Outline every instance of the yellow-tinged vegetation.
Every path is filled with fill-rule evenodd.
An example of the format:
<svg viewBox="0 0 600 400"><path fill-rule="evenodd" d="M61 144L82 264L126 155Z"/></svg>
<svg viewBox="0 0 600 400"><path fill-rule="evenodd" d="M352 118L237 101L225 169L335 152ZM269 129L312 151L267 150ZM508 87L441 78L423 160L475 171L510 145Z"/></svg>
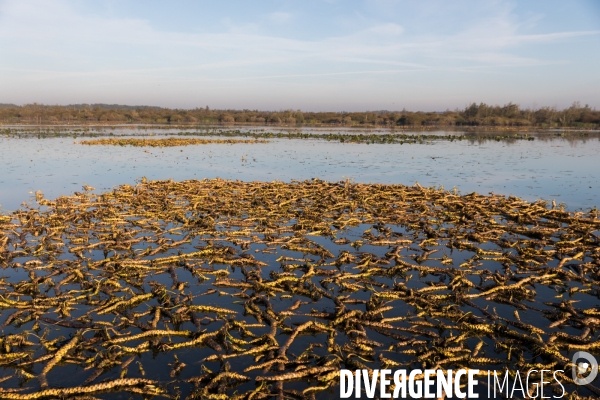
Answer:
<svg viewBox="0 0 600 400"><path fill-rule="evenodd" d="M185 138L165 138L157 139L135 138L105 138L103 139L83 140L77 143L84 145L104 145L123 146L146 147L170 147L196 145L219 144L249 144L268 143L268 140L250 139L207 139Z"/></svg>
<svg viewBox="0 0 600 400"><path fill-rule="evenodd" d="M148 396L227 399L305 398L336 393L340 369L423 369L570 370L572 352L582 350L600 355L599 327L600 223L597 211L571 213L542 202L530 203L514 197L475 194L461 195L431 188L314 180L290 183L213 180L175 182L143 180L135 186L123 185L103 194L84 192L49 200L36 193L40 208L28 207L0 217L0 364L5 372L0 399L48 399L121 392ZM585 388L597 396L599 391L593 386Z"/></svg>

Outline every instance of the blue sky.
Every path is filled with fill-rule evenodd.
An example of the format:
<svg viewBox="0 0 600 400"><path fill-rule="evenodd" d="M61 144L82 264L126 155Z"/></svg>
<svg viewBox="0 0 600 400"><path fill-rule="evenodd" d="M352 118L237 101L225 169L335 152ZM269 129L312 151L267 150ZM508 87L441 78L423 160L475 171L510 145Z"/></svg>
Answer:
<svg viewBox="0 0 600 400"><path fill-rule="evenodd" d="M428 1L388 0L219 1L97 0L0 0L0 103L111 103L188 108L200 107L223 108L329 110L440 110L460 108L473 101L502 104L512 101L526 107L552 106L563 107L577 101L600 109L600 0L485 1L481 0Z"/></svg>

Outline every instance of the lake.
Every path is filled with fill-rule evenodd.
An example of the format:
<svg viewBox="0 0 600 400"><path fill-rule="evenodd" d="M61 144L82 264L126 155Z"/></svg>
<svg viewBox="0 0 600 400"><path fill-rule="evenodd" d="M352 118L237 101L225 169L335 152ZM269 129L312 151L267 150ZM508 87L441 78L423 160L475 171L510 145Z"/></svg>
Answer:
<svg viewBox="0 0 600 400"><path fill-rule="evenodd" d="M99 136L113 138L189 138L204 132L148 128L54 129L11 128L0 137L0 267L0 303L2 387L47 396L89 393L108 399L150 396L228 396L272 393L273 397L336 399L340 388L332 384L340 368L420 368L545 369L565 366L575 350L587 349L597 355L599 302L600 221L594 207L600 203L600 141L597 135L542 133L500 138L496 133L451 132L412 132L399 143L350 143L354 130L313 129L305 131L325 138L270 138L268 143L212 144L175 147L86 146L79 143ZM598 388L566 386L567 393L599 394ZM232 135L262 134L265 130L245 128ZM546 386L545 394L561 394L558 384ZM485 398L485 379L480 377L479 398ZM35 205L11 215L24 201ZM360 132L385 136L389 131Z"/></svg>
<svg viewBox="0 0 600 400"><path fill-rule="evenodd" d="M39 140L34 132L18 138L5 135L0 136L0 207L12 211L39 189L49 198L79 190L84 183L103 191L123 183L133 184L139 178L181 180L220 177L225 179L283 181L317 178L332 181L350 179L356 182L418 184L451 189L455 187L462 193L476 192L486 194L490 192L518 196L531 201L542 199L564 203L569 210L588 209L600 204L600 138L596 136L559 136L549 133L537 134L534 140L499 141L487 140L489 133L479 135L471 133L473 139L449 142L435 140L419 144L361 144L330 142L322 140L273 139L267 144L245 145L208 145L153 149L122 147L83 146L76 143L83 139L79 130L79 137L48 137ZM151 135L156 138L169 134L176 135L180 130L157 129L104 128L90 131L101 135L111 133L118 135ZM349 133L348 129L331 129L307 130L312 133ZM457 136L457 131L427 133ZM61 135L70 134L63 129ZM374 134L386 132L378 129Z"/></svg>

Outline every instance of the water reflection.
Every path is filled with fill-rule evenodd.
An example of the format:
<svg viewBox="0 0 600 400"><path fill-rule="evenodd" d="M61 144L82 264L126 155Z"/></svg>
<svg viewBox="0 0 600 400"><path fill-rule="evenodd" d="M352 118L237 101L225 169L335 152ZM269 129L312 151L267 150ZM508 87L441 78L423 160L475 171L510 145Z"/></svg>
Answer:
<svg viewBox="0 0 600 400"><path fill-rule="evenodd" d="M600 141L597 133L575 134L553 133L527 134L535 140L511 139L497 140L498 132L476 134L471 132L449 131L403 132L408 135L421 135L423 139L413 142L389 144L351 143L334 140L272 138L268 144L244 145L208 145L153 149L122 147L81 146L76 143L83 137L112 134L129 136L150 135L157 137L182 134L180 129L161 129L137 126L133 127L60 129L56 128L18 127L0 137L0 206L6 210L14 210L35 191L40 189L49 198L79 190L84 183L106 191L119 183L131 183L145 175L149 179L184 179L217 177L244 180L284 180L319 178L332 181L351 179L357 182L399 183L411 185L417 182L425 186L443 186L449 189L456 187L463 193L475 191L482 193L492 192L518 196L530 200L545 199L565 203L568 210L588 209L600 204L600 178L595 172L600 166ZM274 133L307 133L323 135L360 134L389 134L386 130L371 130L304 128L300 131L296 129L279 128L270 130ZM423 136L467 136L462 140L443 140L427 139ZM240 128L242 134L250 132L267 132L266 128ZM206 129L185 131L189 134L205 133Z"/></svg>

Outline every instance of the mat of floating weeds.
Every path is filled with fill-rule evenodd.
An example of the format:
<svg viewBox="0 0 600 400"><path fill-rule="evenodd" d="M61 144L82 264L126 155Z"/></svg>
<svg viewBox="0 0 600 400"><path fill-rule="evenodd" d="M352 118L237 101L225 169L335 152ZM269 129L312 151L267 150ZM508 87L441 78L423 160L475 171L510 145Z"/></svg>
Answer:
<svg viewBox="0 0 600 400"><path fill-rule="evenodd" d="M337 394L340 368L443 369L473 368L501 370L564 369L558 376L570 392L570 356L581 349L600 356L598 294L600 253L598 212L570 213L541 202L531 203L512 197L457 194L418 186L329 183L318 180L291 183L214 180L174 182L144 180L135 186L124 185L102 195L87 191L50 201L37 194L38 205L0 216L0 265L3 269L0 284L0 363L3 369L0 398L23 399L91 394L113 398L134 394L170 397L213 398L328 397ZM548 393L561 389L547 384ZM590 386L579 393L598 390Z"/></svg>
<svg viewBox="0 0 600 400"><path fill-rule="evenodd" d="M337 128L332 128L333 132L323 133L301 130L283 131L266 131L262 129L252 129L248 130L199 127L193 130L174 132L172 131L183 127L171 126L140 126L139 129L124 128L88 127L71 128L55 127L32 128L26 127L0 129L0 135L17 138L38 137L36 138L71 137L126 136L144 137L156 135L179 136L220 137L228 137L232 138L249 137L260 140L271 139L295 139L335 141L343 143L388 144L427 144L437 141L463 141L483 143L489 141L504 141L510 143L519 141L550 140L560 138L564 140L575 141L596 138L600 136L598 132L590 131L547 132L543 131L531 132L499 132L493 128L490 132L480 128L474 133L469 127L464 127L459 130L448 130L442 135L420 130L397 133L392 130L378 131L377 133L367 132L356 133L353 128L343 129L339 133ZM151 129L151 134L145 131Z"/></svg>
<svg viewBox="0 0 600 400"><path fill-rule="evenodd" d="M170 138L157 139L113 138L106 139L84 140L79 142L79 144L86 145L106 145L123 146L146 147L169 147L195 145L216 144L247 144L268 143L268 140L260 140L254 139L250 140L246 139L192 139Z"/></svg>

